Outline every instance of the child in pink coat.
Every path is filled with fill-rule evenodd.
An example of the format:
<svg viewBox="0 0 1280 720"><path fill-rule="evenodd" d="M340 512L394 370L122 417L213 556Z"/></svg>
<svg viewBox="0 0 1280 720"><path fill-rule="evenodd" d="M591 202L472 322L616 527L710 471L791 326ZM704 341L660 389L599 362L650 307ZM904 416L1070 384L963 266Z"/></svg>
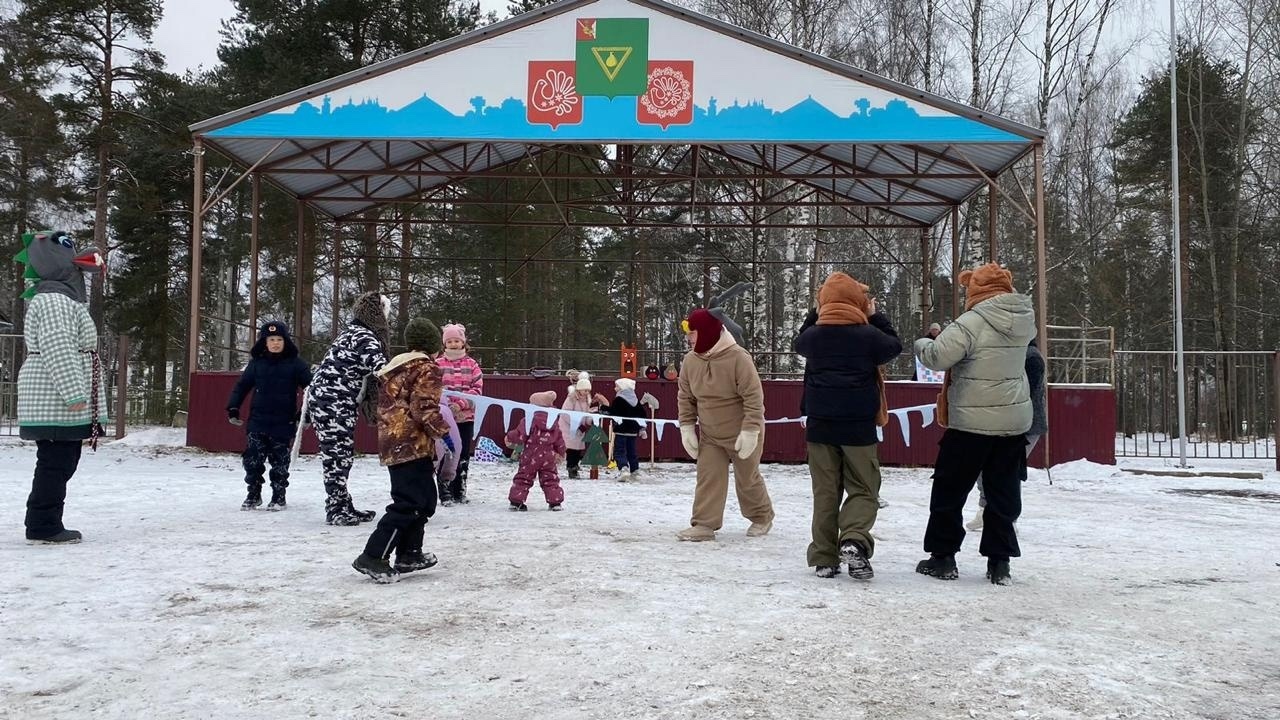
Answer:
<svg viewBox="0 0 1280 720"><path fill-rule="evenodd" d="M440 368L445 389L468 394L481 395L483 391L483 373L478 363L470 357L465 326L460 324L446 324L442 331L444 350L436 359L436 364ZM448 403L457 423L462 444L458 447L458 463L456 472L451 482L439 484L440 505L467 504L467 474L473 449L475 409L474 404L466 400L450 397Z"/></svg>
<svg viewBox="0 0 1280 720"><path fill-rule="evenodd" d="M562 414L558 420L561 432L565 440L567 451L567 468L569 479L579 478L579 467L586 450L585 432L596 423L591 417L582 417L575 427L570 427L570 415ZM591 379L588 373L571 370L566 373L570 380L567 397L562 406L562 410L586 413L598 413L601 405L592 395Z"/></svg>
<svg viewBox="0 0 1280 720"><path fill-rule="evenodd" d="M555 422L548 428L548 413L536 412L533 416L530 430L526 432L523 420L517 421L516 426L507 435L505 440L508 447L523 445L518 468L508 495L512 511L527 511L525 502L536 478L552 511L561 511L564 495L558 474L558 464L565 459L566 450L565 441L559 422ZM547 391L532 394L530 403L539 407L552 408L556 398L555 391Z"/></svg>

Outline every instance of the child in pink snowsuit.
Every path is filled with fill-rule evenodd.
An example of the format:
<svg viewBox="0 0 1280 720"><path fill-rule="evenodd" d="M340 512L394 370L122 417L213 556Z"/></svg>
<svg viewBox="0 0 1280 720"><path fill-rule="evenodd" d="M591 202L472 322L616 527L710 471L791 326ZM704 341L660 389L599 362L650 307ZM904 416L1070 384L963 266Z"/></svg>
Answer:
<svg viewBox="0 0 1280 720"><path fill-rule="evenodd" d="M527 433L523 421L519 421L505 438L507 446L523 445L523 451L519 459L519 465L509 492L509 500L512 511L527 511L525 502L536 478L552 511L560 511L565 496L558 475L558 464L564 460L566 452L565 440L558 421L547 427L548 415L544 412L535 412L531 421L531 428ZM550 408L556 400L556 394L553 390L533 394L530 398L530 403L539 407Z"/></svg>

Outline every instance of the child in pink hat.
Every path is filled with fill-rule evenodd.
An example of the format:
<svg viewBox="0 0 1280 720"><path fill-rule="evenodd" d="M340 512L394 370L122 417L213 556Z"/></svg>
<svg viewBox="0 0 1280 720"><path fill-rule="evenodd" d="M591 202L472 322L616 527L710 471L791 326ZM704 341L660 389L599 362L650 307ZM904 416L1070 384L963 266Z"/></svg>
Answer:
<svg viewBox="0 0 1280 720"><path fill-rule="evenodd" d="M480 396L483 391L483 373L479 363L470 356L465 326L461 324L447 324L442 328L443 352L435 359L442 373L445 389ZM440 503L444 506L468 503L467 492L467 477L470 459L473 451L475 408L474 403L454 397L449 397L448 404L456 420L461 441L458 451L458 465L452 481L439 484Z"/></svg>

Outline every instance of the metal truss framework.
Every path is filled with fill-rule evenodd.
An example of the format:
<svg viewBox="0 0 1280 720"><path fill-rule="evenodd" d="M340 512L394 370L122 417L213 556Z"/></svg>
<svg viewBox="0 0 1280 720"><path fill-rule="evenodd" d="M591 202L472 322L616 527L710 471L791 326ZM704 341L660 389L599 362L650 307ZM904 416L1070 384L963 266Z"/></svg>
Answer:
<svg viewBox="0 0 1280 720"><path fill-rule="evenodd" d="M928 233L938 223L950 220L953 268L959 267L958 207L977 193L988 189L988 257L997 260L996 229L998 178L1026 155L1033 154L1035 179L1031 196L1019 182L1022 198L1004 195L1006 203L1033 221L1036 229L1038 313L1041 325L1046 321L1043 201L1043 145L1040 139L1003 153L984 153L1001 161L986 166L974 161L964 145L925 146L917 144L812 144L656 145L642 153L636 145L543 145L503 143L344 140L307 144L294 138L274 143L224 190L225 175L207 196L203 187L204 144L239 161L244 154L226 150L212 139L198 137L195 142L195 206L201 209L193 228L193 248L202 246L202 216L246 178L252 179L250 325L257 323L258 236L261 183L264 179L298 200L298 266L295 311L300 337L310 336L309 316L314 288L303 279L314 274L315 257L308 257L306 213L339 226L399 226L405 241L401 256L412 256L407 241L412 225L469 225L542 229L548 236L543 248L567 230L578 228L779 229L833 230L858 229L916 230L921 234L922 320L928 325L933 256L928 247ZM193 252L192 325L188 367L198 369L200 252ZM830 209L827 219L795 221L791 208ZM952 313L959 310L958 289L953 279ZM337 288L343 263L335 262L331 268ZM551 213L521 213L528 208L551 208ZM493 211L476 218L476 208Z"/></svg>

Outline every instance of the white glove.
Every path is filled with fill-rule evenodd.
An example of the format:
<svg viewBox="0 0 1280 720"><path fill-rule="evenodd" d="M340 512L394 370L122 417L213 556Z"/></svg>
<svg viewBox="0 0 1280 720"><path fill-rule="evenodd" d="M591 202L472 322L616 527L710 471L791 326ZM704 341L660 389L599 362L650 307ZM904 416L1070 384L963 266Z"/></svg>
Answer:
<svg viewBox="0 0 1280 720"><path fill-rule="evenodd" d="M741 430L734 444L734 449L742 460L751 456L754 452L759 441L760 431Z"/></svg>
<svg viewBox="0 0 1280 720"><path fill-rule="evenodd" d="M699 444L696 432L694 427L690 425L683 425L680 427L681 435L681 442L686 452L691 458L697 460L699 453Z"/></svg>

